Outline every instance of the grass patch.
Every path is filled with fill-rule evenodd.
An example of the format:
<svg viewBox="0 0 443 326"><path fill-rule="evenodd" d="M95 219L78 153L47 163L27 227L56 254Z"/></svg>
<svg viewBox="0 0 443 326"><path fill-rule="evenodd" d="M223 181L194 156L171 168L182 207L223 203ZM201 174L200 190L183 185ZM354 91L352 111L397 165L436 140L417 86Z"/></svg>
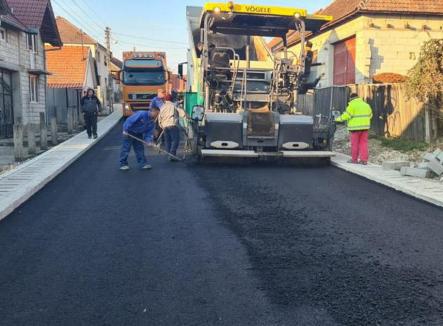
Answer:
<svg viewBox="0 0 443 326"><path fill-rule="evenodd" d="M405 139L395 138L380 138L382 146L390 148L399 151L403 152L407 152L415 150L424 151L428 149L428 144L424 142L419 142Z"/></svg>

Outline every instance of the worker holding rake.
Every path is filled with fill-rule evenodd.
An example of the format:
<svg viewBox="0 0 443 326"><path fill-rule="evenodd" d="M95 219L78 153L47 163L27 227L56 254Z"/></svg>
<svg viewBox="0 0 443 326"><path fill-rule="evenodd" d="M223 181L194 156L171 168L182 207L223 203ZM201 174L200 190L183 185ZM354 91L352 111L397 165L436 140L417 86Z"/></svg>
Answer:
<svg viewBox="0 0 443 326"><path fill-rule="evenodd" d="M178 161L176 157L178 148L180 143L180 124L179 122L180 118L186 118L186 114L183 109L177 107L172 101L173 100L172 96L168 94L164 98L165 102L161 108L160 113L158 117L158 122L161 129L163 130L165 142L166 152L169 153L168 158L170 161L174 162Z"/></svg>
<svg viewBox="0 0 443 326"><path fill-rule="evenodd" d="M153 140L153 135L156 124L156 120L160 111L158 108L151 108L150 111L141 110L134 113L134 114L127 118L123 125L123 142L120 157L120 170L125 171L129 170L128 159L129 154L132 146L136 155L137 161L141 169L148 170L153 167L147 163L144 151L144 143L148 144L152 144Z"/></svg>

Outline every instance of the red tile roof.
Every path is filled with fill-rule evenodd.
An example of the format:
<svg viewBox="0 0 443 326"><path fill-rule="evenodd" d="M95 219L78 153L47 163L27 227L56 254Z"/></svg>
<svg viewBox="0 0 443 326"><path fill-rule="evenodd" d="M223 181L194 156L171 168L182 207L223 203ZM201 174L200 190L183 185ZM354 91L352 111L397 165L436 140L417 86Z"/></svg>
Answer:
<svg viewBox="0 0 443 326"><path fill-rule="evenodd" d="M439 14L439 15L443 14L443 1L439 0L398 0L394 1L390 0L367 0L362 2L361 9L364 10L377 11L394 12L417 13Z"/></svg>
<svg viewBox="0 0 443 326"><path fill-rule="evenodd" d="M63 17L58 16L56 19L57 24L62 40L64 44L97 44L98 42L88 35L83 31Z"/></svg>
<svg viewBox="0 0 443 326"><path fill-rule="evenodd" d="M49 0L6 0L10 8L13 15L14 16L29 29L36 29L40 31L42 40L55 46L61 46L62 44L55 20L55 19L51 3Z"/></svg>
<svg viewBox="0 0 443 326"><path fill-rule="evenodd" d="M6 24L17 29L25 31L27 28L24 24L17 19L11 12L6 0L0 0L0 24Z"/></svg>
<svg viewBox="0 0 443 326"><path fill-rule="evenodd" d="M66 46L66 45L59 49L46 46L47 70L52 74L48 76L48 87L53 88L83 88L85 81L90 53L90 49L88 47L76 46Z"/></svg>
<svg viewBox="0 0 443 326"><path fill-rule="evenodd" d="M48 5L48 0L7 0L8 3L14 15L22 22L27 26L31 28L35 28L40 29L43 21L44 15Z"/></svg>
<svg viewBox="0 0 443 326"><path fill-rule="evenodd" d="M323 26L322 30L341 23L346 19L360 13L381 13L392 14L415 15L420 14L439 15L443 15L443 0L366 0L335 0L325 8L318 11L318 14L333 16L333 21ZM300 39L295 31L288 36L288 44L296 44ZM281 43L281 39L273 39L268 45L271 49L277 47Z"/></svg>

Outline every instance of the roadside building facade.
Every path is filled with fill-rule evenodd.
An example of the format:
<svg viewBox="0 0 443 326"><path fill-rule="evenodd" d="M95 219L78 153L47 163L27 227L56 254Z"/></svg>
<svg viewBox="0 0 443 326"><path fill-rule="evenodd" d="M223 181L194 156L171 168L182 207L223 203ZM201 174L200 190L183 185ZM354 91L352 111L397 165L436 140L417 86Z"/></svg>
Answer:
<svg viewBox="0 0 443 326"><path fill-rule="evenodd" d="M108 63L110 60L110 54L106 47L101 44L63 17L57 17L56 20L63 44L70 46L89 47L95 62L95 67L97 83L96 92L98 97L105 107L110 105L109 101L113 86L110 82L112 79L109 72Z"/></svg>
<svg viewBox="0 0 443 326"><path fill-rule="evenodd" d="M334 20L327 24L316 34L307 33L307 40L313 43L314 61L320 65L313 68L312 79L324 74L318 86L320 88L336 85L371 83L374 76L383 73L393 73L406 75L409 69L417 62L422 44L429 39L443 38L443 1L423 0L405 0L400 2L381 0L337 0L317 13L332 16ZM298 53L301 45L299 35L292 33L289 37L290 51ZM273 39L269 45L275 54L281 50L281 39Z"/></svg>
<svg viewBox="0 0 443 326"><path fill-rule="evenodd" d="M185 92L186 88L186 76L183 76L182 78L177 74L172 74L172 72L170 76L171 82L171 90L173 90L179 93L181 93Z"/></svg>
<svg viewBox="0 0 443 326"><path fill-rule="evenodd" d="M46 69L44 43L57 47L62 46L50 0L0 0L0 81L1 85L0 90L0 138L13 138L13 124L19 121L24 125L40 123L40 113L45 113L47 70Z"/></svg>
<svg viewBox="0 0 443 326"><path fill-rule="evenodd" d="M112 57L110 62L111 66L111 76L113 80L113 89L114 103L117 103L121 101L122 93L122 86L120 80L120 73L123 67L123 62L117 58L113 57Z"/></svg>
<svg viewBox="0 0 443 326"><path fill-rule="evenodd" d="M47 109L51 117L55 117L59 126L70 130L78 126L82 121L82 116L80 110L80 100L83 95L83 91L89 88L96 89L97 85L94 60L90 48L86 47L64 45L61 49L48 46L46 46L47 60L47 68L50 74L48 78L47 103Z"/></svg>

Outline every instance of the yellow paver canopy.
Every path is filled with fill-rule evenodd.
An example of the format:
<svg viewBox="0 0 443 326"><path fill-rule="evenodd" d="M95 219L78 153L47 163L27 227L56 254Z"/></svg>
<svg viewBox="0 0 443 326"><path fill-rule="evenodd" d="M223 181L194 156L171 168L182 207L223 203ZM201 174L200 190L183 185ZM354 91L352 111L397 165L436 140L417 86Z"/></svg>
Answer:
<svg viewBox="0 0 443 326"><path fill-rule="evenodd" d="M209 28L215 32L226 34L257 35L260 36L283 36L291 30L295 30L295 23L296 19L304 20L306 25L306 30L314 32L320 29L322 25L332 20L332 17L320 15L308 15L307 10L298 8L271 6L236 4L229 2L227 3L206 3L203 9L202 26L206 15L210 14L213 18Z"/></svg>

